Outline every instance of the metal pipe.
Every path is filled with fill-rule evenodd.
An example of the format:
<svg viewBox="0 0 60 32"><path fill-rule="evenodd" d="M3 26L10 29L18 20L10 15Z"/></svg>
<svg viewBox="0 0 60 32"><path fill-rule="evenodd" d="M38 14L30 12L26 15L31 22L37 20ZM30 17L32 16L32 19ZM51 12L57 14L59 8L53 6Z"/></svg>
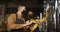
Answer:
<svg viewBox="0 0 60 32"><path fill-rule="evenodd" d="M56 32L56 27L58 23L58 0L54 0L54 18L55 28L55 32Z"/></svg>

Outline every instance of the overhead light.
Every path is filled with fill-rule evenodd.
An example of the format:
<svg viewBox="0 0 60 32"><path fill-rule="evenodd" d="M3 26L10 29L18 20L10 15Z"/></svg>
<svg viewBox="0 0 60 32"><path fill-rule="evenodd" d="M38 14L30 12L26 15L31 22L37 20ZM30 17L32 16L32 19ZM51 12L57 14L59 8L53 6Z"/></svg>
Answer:
<svg viewBox="0 0 60 32"><path fill-rule="evenodd" d="M46 1L43 2L46 3Z"/></svg>
<svg viewBox="0 0 60 32"><path fill-rule="evenodd" d="M59 2L60 4L60 1Z"/></svg>

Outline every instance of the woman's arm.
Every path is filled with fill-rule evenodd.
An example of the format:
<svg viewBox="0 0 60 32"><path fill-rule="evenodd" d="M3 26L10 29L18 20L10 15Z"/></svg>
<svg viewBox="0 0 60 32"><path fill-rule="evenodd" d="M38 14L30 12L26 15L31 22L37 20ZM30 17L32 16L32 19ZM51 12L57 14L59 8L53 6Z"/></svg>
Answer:
<svg viewBox="0 0 60 32"><path fill-rule="evenodd" d="M46 12L45 18L44 16L42 20L38 19L37 25L38 23L39 25L43 23L41 22L46 22L49 16L49 12L50 13L53 11L49 9L52 9L54 7L50 7Z"/></svg>
<svg viewBox="0 0 60 32"><path fill-rule="evenodd" d="M42 22L45 22L48 18L50 13L52 13L53 9L53 7L52 7L48 8L48 10L46 11L46 15L47 16L43 17Z"/></svg>

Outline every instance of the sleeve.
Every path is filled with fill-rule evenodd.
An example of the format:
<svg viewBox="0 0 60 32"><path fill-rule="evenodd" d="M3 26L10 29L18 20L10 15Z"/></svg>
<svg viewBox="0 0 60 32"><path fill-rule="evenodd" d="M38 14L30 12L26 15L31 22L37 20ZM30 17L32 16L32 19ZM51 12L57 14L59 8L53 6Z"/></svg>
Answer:
<svg viewBox="0 0 60 32"><path fill-rule="evenodd" d="M7 21L8 21L7 27L9 28L7 29L10 29L14 26L11 26L15 23L14 22L12 15L9 16Z"/></svg>
<svg viewBox="0 0 60 32"><path fill-rule="evenodd" d="M10 15L10 16L7 21L8 21L7 27L9 28L7 29L17 29L22 28L22 24L15 24L15 19L12 17L15 15Z"/></svg>
<svg viewBox="0 0 60 32"><path fill-rule="evenodd" d="M43 17L42 21L45 22L48 18L49 15L48 14L50 13L46 12L46 16L44 17Z"/></svg>
<svg viewBox="0 0 60 32"><path fill-rule="evenodd" d="M42 25L42 22L46 22L46 20L47 20L49 15L48 14L50 13L46 12L46 16L45 17L44 16L42 20L38 19L35 19L38 25Z"/></svg>
<svg viewBox="0 0 60 32"><path fill-rule="evenodd" d="M48 19L49 13L53 12L52 11L51 9L54 7L50 7L50 9L49 7L46 13L46 17L43 17L42 21L44 22Z"/></svg>

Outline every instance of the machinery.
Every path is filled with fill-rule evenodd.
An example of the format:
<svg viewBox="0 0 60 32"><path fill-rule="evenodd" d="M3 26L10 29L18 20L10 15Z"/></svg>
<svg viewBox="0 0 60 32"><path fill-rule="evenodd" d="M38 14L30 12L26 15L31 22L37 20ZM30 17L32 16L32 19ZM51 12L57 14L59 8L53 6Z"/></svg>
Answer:
<svg viewBox="0 0 60 32"><path fill-rule="evenodd" d="M58 8L58 0L44 0L44 4L43 7L44 5L44 10L42 14L42 19L44 17L46 12L48 9L48 8L53 7L52 9L49 9L53 11L49 13L49 16L47 21L43 23L41 24L43 24L42 27L42 31L45 32L56 32L59 24L58 25L59 21L59 17ZM60 26L59 25L59 27L60 27Z"/></svg>

